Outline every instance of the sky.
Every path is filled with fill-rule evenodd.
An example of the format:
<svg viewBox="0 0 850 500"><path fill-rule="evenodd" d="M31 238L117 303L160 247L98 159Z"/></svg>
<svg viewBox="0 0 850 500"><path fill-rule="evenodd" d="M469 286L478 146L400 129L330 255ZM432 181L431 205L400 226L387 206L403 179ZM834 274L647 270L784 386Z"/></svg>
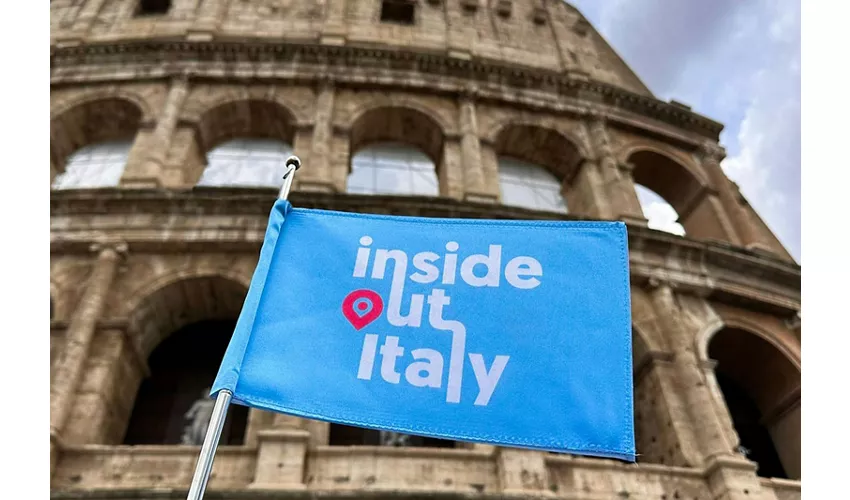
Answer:
<svg viewBox="0 0 850 500"><path fill-rule="evenodd" d="M801 262L800 194L800 0L571 0L571 4L580 10L658 98L665 101L674 99L690 106L693 111L724 124L719 141L728 153L721 165L728 176L739 185L742 193L797 261ZM651 226L681 233L671 207L650 192L638 190Z"/></svg>

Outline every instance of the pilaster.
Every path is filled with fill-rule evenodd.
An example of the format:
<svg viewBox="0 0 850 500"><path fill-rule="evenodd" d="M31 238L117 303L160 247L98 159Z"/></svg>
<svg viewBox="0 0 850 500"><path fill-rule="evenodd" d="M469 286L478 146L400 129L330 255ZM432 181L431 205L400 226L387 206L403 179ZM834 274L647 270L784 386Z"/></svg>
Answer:
<svg viewBox="0 0 850 500"><path fill-rule="evenodd" d="M303 169L296 178L297 188L302 191L327 192L333 192L334 188L331 177L330 170L332 139L333 134L332 125L335 96L335 89L332 82L326 81L320 84L317 94L315 119L310 140L310 160L309 165L305 164L308 168Z"/></svg>
<svg viewBox="0 0 850 500"><path fill-rule="evenodd" d="M449 135L445 137L443 148L443 155L441 160L437 166L437 174L440 188L439 191L440 196L448 197L460 200L464 198L464 175L462 161L462 154L461 137Z"/></svg>
<svg viewBox="0 0 850 500"><path fill-rule="evenodd" d="M576 167L576 173L573 179L567 182L566 195L568 209L572 213L594 218L612 220L615 216L606 192L600 166L597 162L586 159Z"/></svg>
<svg viewBox="0 0 850 500"><path fill-rule="evenodd" d="M495 202L499 197L499 191L489 192L485 180L485 174L482 162L481 146L478 131L478 124L475 103L472 96L463 96L460 103L460 114L459 118L461 138L461 149L464 185L464 199L474 201Z"/></svg>
<svg viewBox="0 0 850 500"><path fill-rule="evenodd" d="M729 456L713 456L708 458L705 469L705 476L713 499L722 500L750 500L754 498L762 499L762 491L759 478L756 474L757 465L741 457Z"/></svg>
<svg viewBox="0 0 850 500"><path fill-rule="evenodd" d="M645 226L647 222L643 214L637 195L630 165L622 165L617 161L608 132L605 118L599 114L591 116L589 124L589 133L597 161L602 187L601 192L609 200L610 217Z"/></svg>
<svg viewBox="0 0 850 500"><path fill-rule="evenodd" d="M204 41L212 40L215 34L219 29L222 19L231 0L201 0L197 10L198 15L193 26L191 26L187 34L187 39L191 40Z"/></svg>
<svg viewBox="0 0 850 500"><path fill-rule="evenodd" d="M309 434L306 430L289 429L262 430L257 434L258 448L254 479L248 488L263 489L305 489L304 476L306 465L307 444L309 439Z"/></svg>
<svg viewBox="0 0 850 500"><path fill-rule="evenodd" d="M683 432L692 434L699 451L699 462L692 465L698 465L713 455L732 455L732 444L727 441L728 434L724 421L719 417L715 408L712 395L701 372L701 367L693 346L694 332L689 331L683 319L685 312L678 306L673 284L652 278L649 283L651 300L657 317L675 359L671 366L667 381L671 390L670 395L671 414L677 412L676 418L681 419Z"/></svg>
<svg viewBox="0 0 850 500"><path fill-rule="evenodd" d="M100 317L120 261L127 251L127 245L122 242L104 242L91 245L91 251L98 253L82 297L67 329L67 337L62 357L57 364L54 378L51 385L50 412L50 423L51 433L61 437L65 425L72 408L74 398L81 380L82 372L89 355L97 322Z"/></svg>
<svg viewBox="0 0 850 500"><path fill-rule="evenodd" d="M172 80L165 103L155 127L145 140L145 158L137 164L132 164L128 159L128 165L121 180L121 185L127 187L158 187L163 185L163 173L166 167L166 161L178 121L180 112L189 90L189 84L187 75L182 75Z"/></svg>
<svg viewBox="0 0 850 500"><path fill-rule="evenodd" d="M524 449L499 447L496 451L497 470L500 487L500 492L507 495L538 496L553 497L554 493L548 489L549 483L549 475L543 452Z"/></svg>

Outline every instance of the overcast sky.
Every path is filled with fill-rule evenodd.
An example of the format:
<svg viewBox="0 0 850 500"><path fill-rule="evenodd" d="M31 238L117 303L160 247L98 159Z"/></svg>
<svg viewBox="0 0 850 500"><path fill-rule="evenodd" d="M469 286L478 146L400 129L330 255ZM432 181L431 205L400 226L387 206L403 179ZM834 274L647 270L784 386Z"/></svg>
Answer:
<svg viewBox="0 0 850 500"><path fill-rule="evenodd" d="M675 99L691 106L694 111L722 123L721 144L727 149L727 156L722 165L728 176L738 183L744 195L795 258L800 259L800 0L572 0L572 4L586 16L660 100ZM663 218L663 207L648 209Z"/></svg>

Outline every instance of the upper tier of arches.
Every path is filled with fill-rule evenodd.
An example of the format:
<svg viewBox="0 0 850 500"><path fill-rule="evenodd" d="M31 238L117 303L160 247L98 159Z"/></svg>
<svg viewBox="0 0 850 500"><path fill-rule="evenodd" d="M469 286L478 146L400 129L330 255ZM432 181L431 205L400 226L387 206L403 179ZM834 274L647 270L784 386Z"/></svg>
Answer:
<svg viewBox="0 0 850 500"><path fill-rule="evenodd" d="M717 167L700 159L699 153L628 133L623 135L610 125L603 126L605 148L598 144L599 127L596 122L548 113L533 113L474 101L397 92L383 93L342 89L329 91L325 88L260 86L234 87L183 83L182 99L175 103L175 84L147 94L128 88L112 87L95 94L71 90L56 93L51 118L51 185L56 189L121 187L141 178L166 187L280 187L286 158L294 152L309 166L298 181L321 186L323 190L367 194L434 196L464 199L479 198L534 210L566 212L585 218L648 220L648 225L674 234L744 244L730 221L749 208L741 204L731 212L717 195L729 180L713 178L707 170ZM642 186L659 196L648 202L640 192Z"/></svg>

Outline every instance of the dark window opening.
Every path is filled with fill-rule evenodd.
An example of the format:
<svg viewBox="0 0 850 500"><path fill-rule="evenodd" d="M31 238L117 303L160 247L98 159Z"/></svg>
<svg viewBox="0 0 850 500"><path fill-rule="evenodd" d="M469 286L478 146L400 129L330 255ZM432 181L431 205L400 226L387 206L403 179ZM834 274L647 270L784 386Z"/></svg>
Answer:
<svg viewBox="0 0 850 500"><path fill-rule="evenodd" d="M160 15L164 15L168 13L171 7L171 0L140 0L137 7L135 14L137 16Z"/></svg>
<svg viewBox="0 0 850 500"><path fill-rule="evenodd" d="M381 13L380 21L408 25L414 24L415 6L413 2L409 0L382 0Z"/></svg>
<svg viewBox="0 0 850 500"><path fill-rule="evenodd" d="M757 474L762 477L788 478L768 430L761 422L762 416L754 401L735 382L717 372L716 377L731 415L735 429L739 437L741 450L749 459L759 464Z"/></svg>
<svg viewBox="0 0 850 500"><path fill-rule="evenodd" d="M455 448L455 441L411 435L400 433L380 431L338 424L332 424L330 428L329 444L333 446L351 446L355 445L424 447L435 448Z"/></svg>
<svg viewBox="0 0 850 500"><path fill-rule="evenodd" d="M150 377L144 380L137 395L123 444L134 445L150 444L167 445L186 444L199 445L205 435L213 401L209 396L210 387L215 377L235 326L235 321L205 321L189 325L177 331L164 341L154 350L149 359ZM230 405L221 437L220 445L243 445L249 408L241 405Z"/></svg>

